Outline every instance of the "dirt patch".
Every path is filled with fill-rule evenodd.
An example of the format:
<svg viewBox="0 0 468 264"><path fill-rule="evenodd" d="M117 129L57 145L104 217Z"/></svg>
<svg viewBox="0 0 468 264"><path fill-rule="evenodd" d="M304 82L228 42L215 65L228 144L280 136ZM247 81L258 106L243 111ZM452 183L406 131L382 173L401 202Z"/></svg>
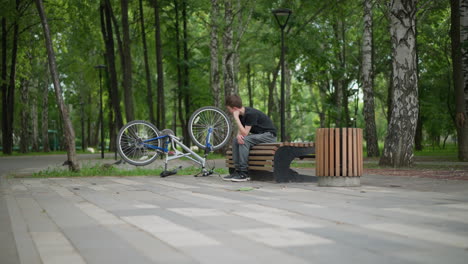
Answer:
<svg viewBox="0 0 468 264"><path fill-rule="evenodd" d="M435 179L456 180L468 180L468 170L441 170L419 169L418 170L412 169L364 169L364 174L373 174L391 176L406 176L410 177L431 178Z"/></svg>

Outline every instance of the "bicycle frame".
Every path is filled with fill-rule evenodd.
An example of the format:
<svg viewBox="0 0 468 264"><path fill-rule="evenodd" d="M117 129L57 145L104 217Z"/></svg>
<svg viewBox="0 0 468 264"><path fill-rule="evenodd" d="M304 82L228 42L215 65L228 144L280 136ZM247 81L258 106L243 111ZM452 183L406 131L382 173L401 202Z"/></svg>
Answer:
<svg viewBox="0 0 468 264"><path fill-rule="evenodd" d="M179 138L173 135L166 135L150 139L143 141L144 145L149 148L161 151L166 155L165 164L165 172L167 172L167 165L169 161L181 158L186 157L201 166L203 176L206 176L212 173L212 171L207 171L205 167L206 165L206 158L210 151L211 153L211 145L209 142L212 133L212 129L210 127L206 140L206 144L205 153L204 157L202 157L181 142ZM166 139L164 143L164 147L154 146L146 143L160 139ZM176 154L170 156L169 153L169 143ZM178 144L185 152L179 151L176 147Z"/></svg>

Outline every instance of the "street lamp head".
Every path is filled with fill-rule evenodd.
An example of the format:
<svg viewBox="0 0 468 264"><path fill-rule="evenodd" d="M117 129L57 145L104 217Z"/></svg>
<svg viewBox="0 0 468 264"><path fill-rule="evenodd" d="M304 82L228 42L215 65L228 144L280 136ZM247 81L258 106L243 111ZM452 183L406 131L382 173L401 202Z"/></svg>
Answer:
<svg viewBox="0 0 468 264"><path fill-rule="evenodd" d="M272 11L281 29L283 29L285 28L290 16L292 13L293 12L289 9L284 8L281 8L273 10ZM286 17L286 19L281 19L285 22L283 23L281 22L279 17Z"/></svg>
<svg viewBox="0 0 468 264"><path fill-rule="evenodd" d="M283 8L278 8L280 9L276 9L271 12L277 16L288 16L293 12L289 9Z"/></svg>
<svg viewBox="0 0 468 264"><path fill-rule="evenodd" d="M108 67L105 65L97 65L95 66L94 67L94 68L99 69L104 69Z"/></svg>

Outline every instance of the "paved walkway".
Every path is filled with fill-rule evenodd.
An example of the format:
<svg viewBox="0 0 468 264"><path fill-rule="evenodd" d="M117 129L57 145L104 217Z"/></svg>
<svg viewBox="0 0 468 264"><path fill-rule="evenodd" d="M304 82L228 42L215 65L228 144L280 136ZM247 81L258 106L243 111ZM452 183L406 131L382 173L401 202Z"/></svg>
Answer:
<svg viewBox="0 0 468 264"><path fill-rule="evenodd" d="M279 184L268 182L231 183L214 176L197 178L191 176L149 177L107 177L28 179L6 179L2 173L0 199L0 263L100 263L236 263L289 263L468 263L468 181L453 181L407 177L368 175L362 176L362 186L354 188L331 188L319 187L314 183L299 183ZM313 170L302 171L313 174Z"/></svg>

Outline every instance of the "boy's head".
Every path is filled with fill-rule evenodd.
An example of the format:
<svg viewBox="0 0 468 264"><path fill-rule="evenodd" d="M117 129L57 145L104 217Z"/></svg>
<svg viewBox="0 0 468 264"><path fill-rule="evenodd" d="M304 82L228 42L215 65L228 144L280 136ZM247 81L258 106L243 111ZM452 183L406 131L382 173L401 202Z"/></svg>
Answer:
<svg viewBox="0 0 468 264"><path fill-rule="evenodd" d="M225 104L227 108L231 113L234 111L241 109L243 106L241 97L238 95L231 95L227 97L226 96Z"/></svg>

